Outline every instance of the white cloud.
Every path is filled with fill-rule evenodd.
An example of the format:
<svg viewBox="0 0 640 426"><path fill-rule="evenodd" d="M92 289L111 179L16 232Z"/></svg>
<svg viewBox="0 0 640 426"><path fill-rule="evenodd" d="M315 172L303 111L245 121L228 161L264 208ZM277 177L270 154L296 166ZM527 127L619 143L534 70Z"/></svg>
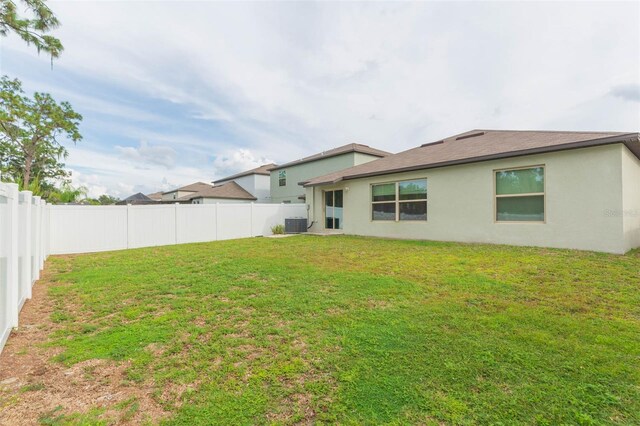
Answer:
<svg viewBox="0 0 640 426"><path fill-rule="evenodd" d="M69 156L66 161L67 166L73 171L72 180L74 185L82 185L88 187L91 194L101 195L103 193L123 198L138 192L149 193L160 191L164 191L199 181L207 182L211 181L211 171L204 171L194 167L176 165L173 169L136 167L137 163L123 158L117 153L107 153L83 146L74 146L69 148Z"/></svg>
<svg viewBox="0 0 640 426"><path fill-rule="evenodd" d="M265 157L256 157L250 150L244 149L236 149L238 150L227 151L216 157L213 163L216 177L222 177L258 167L265 164L273 163L273 161Z"/></svg>
<svg viewBox="0 0 640 426"><path fill-rule="evenodd" d="M627 85L620 85L616 86L611 89L611 94L616 97L622 98L622 99L634 102L640 102L640 84L629 84Z"/></svg>
<svg viewBox="0 0 640 426"><path fill-rule="evenodd" d="M153 19L142 19L149 15L150 2L54 2L50 4L63 24L57 32L66 48L53 70L72 70L121 88L123 93L136 93L171 102L199 122L210 123L233 137L212 136L211 140L189 133L186 126L170 134L129 123L117 128L132 138L154 141L177 151L174 168L167 173L168 156L144 163L154 167L157 182L166 175L171 182L181 182L184 175L176 176L180 168L189 168L197 157L200 175L223 175L260 162L262 156L284 162L350 142L358 142L395 152L473 128L597 130L637 130L640 103L635 101L640 77L640 28L637 24L640 3L584 2L334 2L322 3L196 2L153 2ZM83 100L89 108L106 110L114 117L138 114L142 120L154 111L133 111ZM33 52L14 38L5 43L11 49ZM120 178L137 185L135 170L126 169ZM41 58L43 82L51 72L47 58ZM126 151L142 161L141 147ZM248 150L253 158L243 158L239 150ZM215 157L212 171L204 168ZM85 167L97 163L88 158Z"/></svg>
<svg viewBox="0 0 640 426"><path fill-rule="evenodd" d="M176 155L176 151L169 146L155 145L151 145L146 141L142 139L138 148L117 146L115 148L122 158L138 163L150 164L155 165L160 165L170 169L175 165Z"/></svg>

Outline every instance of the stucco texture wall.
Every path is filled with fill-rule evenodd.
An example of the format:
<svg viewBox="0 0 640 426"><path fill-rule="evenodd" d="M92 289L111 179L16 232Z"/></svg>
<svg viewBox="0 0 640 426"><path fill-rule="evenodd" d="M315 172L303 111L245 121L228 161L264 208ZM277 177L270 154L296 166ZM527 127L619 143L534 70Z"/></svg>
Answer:
<svg viewBox="0 0 640 426"><path fill-rule="evenodd" d="M274 170L270 172L271 186L271 201L275 203L287 202L296 203L305 203L299 197L305 194L305 189L299 183L310 179L367 162L378 159L378 157L352 152L344 154L297 165L278 170ZM278 177L279 170L286 170L287 176L286 186L279 186Z"/></svg>
<svg viewBox="0 0 640 426"><path fill-rule="evenodd" d="M338 185L309 188L307 197L315 224L311 230L317 232L323 231L323 190L344 189L344 232L349 234L397 238L539 246L622 253L627 250L621 216L609 214L611 210L622 209L622 150L627 149L621 144L521 157L345 181ZM545 223L495 223L494 169L545 165ZM370 184L427 177L428 183L428 221L388 222L371 220ZM637 198L630 196L630 203L638 203Z"/></svg>

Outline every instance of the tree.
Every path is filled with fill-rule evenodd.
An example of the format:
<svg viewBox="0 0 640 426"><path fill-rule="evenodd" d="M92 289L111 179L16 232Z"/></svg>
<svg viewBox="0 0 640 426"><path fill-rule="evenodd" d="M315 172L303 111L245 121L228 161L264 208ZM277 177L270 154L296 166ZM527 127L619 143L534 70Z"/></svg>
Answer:
<svg viewBox="0 0 640 426"><path fill-rule="evenodd" d="M82 116L74 111L68 102L57 103L49 94L36 92L32 99L24 95L20 81L3 76L0 83L0 171L6 176L19 183L23 189L29 188L33 178L38 177L41 186L51 184L50 180L68 181L69 174L61 161L68 155L66 148L60 143L59 138L64 136L75 143L83 138L78 129Z"/></svg>
<svg viewBox="0 0 640 426"><path fill-rule="evenodd" d="M81 201L86 197L87 189L81 186L79 187L74 187L67 182L62 185L60 189L57 189L49 193L46 200L54 204L75 203Z"/></svg>
<svg viewBox="0 0 640 426"><path fill-rule="evenodd" d="M59 22L47 5L44 0L23 0L28 10L32 16L28 17L17 15L17 6L13 0L0 0L0 36L7 36L9 32L15 33L29 45L33 44L36 48L38 52L44 51L50 54L52 59L58 57L63 50L63 46L58 38L45 34L59 26Z"/></svg>
<svg viewBox="0 0 640 426"><path fill-rule="evenodd" d="M119 197L115 197L108 195L104 194L106 195L101 195L98 197L98 201L100 205L111 205L116 203L120 201Z"/></svg>
<svg viewBox="0 0 640 426"><path fill-rule="evenodd" d="M92 205L112 205L120 201L120 199L119 198L104 194L105 195L100 195L97 199L95 198L86 198L85 201Z"/></svg>

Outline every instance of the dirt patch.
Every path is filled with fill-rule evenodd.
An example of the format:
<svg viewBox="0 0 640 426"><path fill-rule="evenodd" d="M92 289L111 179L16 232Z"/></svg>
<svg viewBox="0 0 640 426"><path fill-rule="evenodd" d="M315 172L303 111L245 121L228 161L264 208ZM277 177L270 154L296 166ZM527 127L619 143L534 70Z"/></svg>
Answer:
<svg viewBox="0 0 640 426"><path fill-rule="evenodd" d="M31 425L39 423L39 419L53 412L56 416L74 413L85 413L92 409L103 409L100 417L118 424L139 424L149 421L155 423L169 414L152 397L154 384L132 383L126 379L126 372L130 363L93 359L69 367L51 360L60 353L62 349L44 346L51 334L61 327L51 320L51 315L54 311L55 302L47 293L52 284L50 271L45 271L33 290L32 300L27 301L20 315L19 328L12 333L0 357L0 424L15 425Z"/></svg>

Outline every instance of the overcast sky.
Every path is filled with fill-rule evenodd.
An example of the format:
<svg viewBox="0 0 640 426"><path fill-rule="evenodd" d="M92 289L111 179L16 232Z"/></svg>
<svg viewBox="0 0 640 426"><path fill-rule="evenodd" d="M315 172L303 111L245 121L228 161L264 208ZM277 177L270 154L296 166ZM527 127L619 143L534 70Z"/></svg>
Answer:
<svg viewBox="0 0 640 426"><path fill-rule="evenodd" d="M92 196L108 193L122 198L139 191L148 193L198 181L208 181L268 162L284 162L355 141L394 153L473 128L636 131L640 129L640 2L600 3L471 2L405 3L212 2L50 1L50 5L63 24L56 32L66 49L51 69L49 58L12 36L2 39L0 66L2 73L22 80L27 91L49 91L58 101L67 100L85 117L80 128L84 139L75 146L68 144L70 155L66 163L73 172L74 183L87 186Z"/></svg>

